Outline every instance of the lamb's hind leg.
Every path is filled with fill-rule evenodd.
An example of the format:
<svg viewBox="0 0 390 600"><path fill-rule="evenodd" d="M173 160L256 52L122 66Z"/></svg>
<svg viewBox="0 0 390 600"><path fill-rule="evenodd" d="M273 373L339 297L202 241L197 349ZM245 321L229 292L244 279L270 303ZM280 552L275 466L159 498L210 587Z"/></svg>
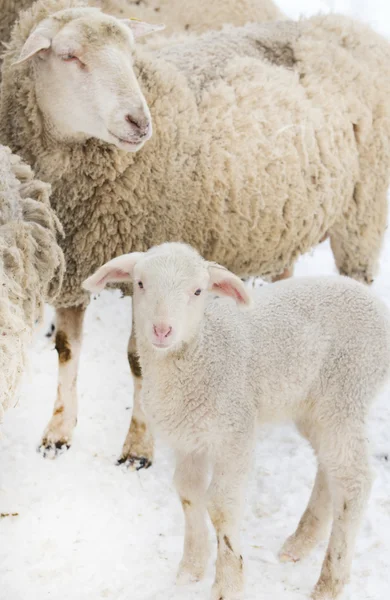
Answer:
<svg viewBox="0 0 390 600"><path fill-rule="evenodd" d="M52 458L66 450L70 447L74 428L77 422L77 378L82 336L82 329L85 310L83 307L56 309L56 330L55 343L59 361L57 397L55 402L53 415L46 428L39 449L43 456Z"/></svg>
<svg viewBox="0 0 390 600"><path fill-rule="evenodd" d="M319 464L314 486L308 505L304 513L294 534L289 537L284 544L278 556L282 562L297 562L306 557L317 544L324 539L332 514L332 502L327 474L323 466ZM310 428L299 423L298 427L302 435L308 439L316 451L316 441L315 436L310 436Z"/></svg>
<svg viewBox="0 0 390 600"><path fill-rule="evenodd" d="M324 538L331 517L332 503L326 473L323 468L319 466L314 486L309 503L304 513L294 534L289 537L284 544L278 556L282 562L297 562L307 556L311 551Z"/></svg>
<svg viewBox="0 0 390 600"><path fill-rule="evenodd" d="M134 327L134 322L128 346L128 358L131 371L133 376L134 392L133 408L132 417L129 430L126 437L118 464L124 464L137 470L150 467L153 460L153 453L154 445L153 438L146 421L145 415L141 406L140 400L142 385L142 374L138 356L136 350Z"/></svg>
<svg viewBox="0 0 390 600"><path fill-rule="evenodd" d="M338 430L337 434L322 440L320 459L326 468L333 502L333 521L331 534L320 577L312 596L312 600L337 600L341 597L344 587L349 581L355 543L359 527L368 501L372 480L364 431L354 430L349 426L344 431Z"/></svg>

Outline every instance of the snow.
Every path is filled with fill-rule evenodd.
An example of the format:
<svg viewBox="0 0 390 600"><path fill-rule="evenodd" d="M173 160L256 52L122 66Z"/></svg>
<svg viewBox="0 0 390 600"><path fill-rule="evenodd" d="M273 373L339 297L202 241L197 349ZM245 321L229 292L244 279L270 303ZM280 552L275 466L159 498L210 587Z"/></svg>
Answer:
<svg viewBox="0 0 390 600"><path fill-rule="evenodd" d="M115 466L129 424L132 401L132 384L126 357L127 340L130 329L130 300L120 298L118 293L105 293L92 303L87 313L79 380L79 420L71 450L56 461L44 460L35 450L44 427L51 413L56 390L57 359L52 342L43 336L51 320L51 309L47 310L45 327L39 332L33 349L30 368L17 407L7 413L0 442L0 513L19 513L13 517L0 518L0 600L180 600L199 600L209 597L214 571L214 560L210 561L207 577L203 582L182 588L175 587L174 579L183 544L183 517L172 484L173 463L169 450L157 445L155 463L149 471L133 472ZM307 600L319 573L324 553L323 545L307 559L295 565L278 564L277 552L284 540L294 529L308 499L315 474L315 462L311 448L288 426L272 430L265 429L259 432L255 464L248 490L245 517L242 528L247 577L246 600ZM390 560L390 462L384 457L390 454L389 425L390 421L389 386L376 404L371 415L372 460L376 478L368 510L358 540L350 589L345 596L356 600L376 600L389 598L388 567ZM332 9L358 15L390 35L390 7L387 0L366 2L347 0L280 0L280 7L293 17ZM324 244L298 262L297 275L334 273L335 268L328 244ZM388 232L382 258L380 274L373 288L390 305L390 236Z"/></svg>

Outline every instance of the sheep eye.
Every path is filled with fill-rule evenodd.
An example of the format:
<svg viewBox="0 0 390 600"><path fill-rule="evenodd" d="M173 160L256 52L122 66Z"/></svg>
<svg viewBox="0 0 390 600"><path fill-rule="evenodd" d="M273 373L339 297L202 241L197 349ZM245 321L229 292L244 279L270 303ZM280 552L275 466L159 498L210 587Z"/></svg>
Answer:
<svg viewBox="0 0 390 600"><path fill-rule="evenodd" d="M201 289L197 289L194 293L195 296L199 296L201 293Z"/></svg>
<svg viewBox="0 0 390 600"><path fill-rule="evenodd" d="M60 58L65 62L76 62L81 68L85 68L85 64L76 56L71 54L68 54L64 55Z"/></svg>
<svg viewBox="0 0 390 600"><path fill-rule="evenodd" d="M138 283L138 287L141 289L143 289L144 286L143 285L142 281L139 281Z"/></svg>

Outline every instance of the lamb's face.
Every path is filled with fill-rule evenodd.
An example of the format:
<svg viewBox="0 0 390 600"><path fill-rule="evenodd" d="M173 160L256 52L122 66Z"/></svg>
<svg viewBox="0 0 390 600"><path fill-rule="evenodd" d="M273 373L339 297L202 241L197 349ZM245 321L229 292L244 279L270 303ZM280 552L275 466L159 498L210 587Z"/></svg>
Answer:
<svg viewBox="0 0 390 600"><path fill-rule="evenodd" d="M173 246L169 244L149 251L136 263L133 274L134 294L133 298L135 323L137 334L143 342L159 351L164 351L176 349L184 343L189 342L199 328L203 317L207 293L210 279L206 262L192 249L182 245Z"/></svg>
<svg viewBox="0 0 390 600"><path fill-rule="evenodd" d="M252 302L245 287L240 279L219 265L205 261L192 247L178 243L168 243L153 248L145 253L134 253L117 257L103 266L83 284L86 289L93 292L101 291L109 282L132 281L134 290L133 303L137 339L150 348L160 352L174 350L191 341L199 330L204 316L205 304L208 291L232 297L238 304L248 305Z"/></svg>
<svg viewBox="0 0 390 600"><path fill-rule="evenodd" d="M91 8L64 10L43 21L26 41L18 63L33 59L37 101L44 116L46 126L56 138L68 140L84 140L93 137L115 145L121 149L132 152L139 150L152 134L151 115L134 73L133 66L134 38L160 28L135 21L116 19Z"/></svg>

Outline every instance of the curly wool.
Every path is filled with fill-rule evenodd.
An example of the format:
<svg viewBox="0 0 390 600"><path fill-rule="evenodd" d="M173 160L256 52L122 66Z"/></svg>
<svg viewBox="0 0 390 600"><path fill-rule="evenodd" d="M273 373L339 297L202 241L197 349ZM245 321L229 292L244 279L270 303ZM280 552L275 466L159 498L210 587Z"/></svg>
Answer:
<svg viewBox="0 0 390 600"><path fill-rule="evenodd" d="M64 248L67 270L61 294L55 302L58 307L86 305L89 297L81 290L81 282L102 264L119 254L145 249L165 241L180 240L191 244L206 258L220 263L241 276L271 276L280 273L329 233L339 270L367 282L373 277L386 221L387 207L386 195L390 165L390 45L367 27L340 16L323 16L301 21L251 25L241 29L229 28L151 53L138 47L135 65L154 123L154 136L139 153L129 154L94 138L83 144L64 144L46 136L43 118L35 99L33 64L11 67L32 29L46 16L62 7L81 4L75 0L48 0L25 13L16 28L4 60L0 116L1 138L33 165L39 177L53 183L52 203L65 229Z"/></svg>
<svg viewBox="0 0 390 600"><path fill-rule="evenodd" d="M248 22L261 22L279 19L283 17L282 13L271 0L216 0L212 2L199 0L144 0L140 2L136 0L90 0L89 5L99 7L105 12L119 18L136 18L152 22L164 22L166 26L165 35L176 32L189 31L199 33L212 29L218 29L227 23L242 25ZM33 0L0 0L0 42L8 42L12 27L21 11L31 7Z"/></svg>
<svg viewBox="0 0 390 600"><path fill-rule="evenodd" d="M49 204L50 185L34 179L32 170L7 148L0 145L0 317L0 421L2 411L13 401L26 361L26 353L35 322L41 319L45 300L53 301L60 287L64 270L64 259L56 240L57 233L63 231Z"/></svg>
<svg viewBox="0 0 390 600"><path fill-rule="evenodd" d="M133 17L153 23L165 23L164 35L187 31L199 34L212 29L221 29L225 24L244 25L249 22L265 22L284 18L281 12L272 0L214 0L210 3L210 0L142 0L101 0L90 4L101 7L103 11L118 17Z"/></svg>

